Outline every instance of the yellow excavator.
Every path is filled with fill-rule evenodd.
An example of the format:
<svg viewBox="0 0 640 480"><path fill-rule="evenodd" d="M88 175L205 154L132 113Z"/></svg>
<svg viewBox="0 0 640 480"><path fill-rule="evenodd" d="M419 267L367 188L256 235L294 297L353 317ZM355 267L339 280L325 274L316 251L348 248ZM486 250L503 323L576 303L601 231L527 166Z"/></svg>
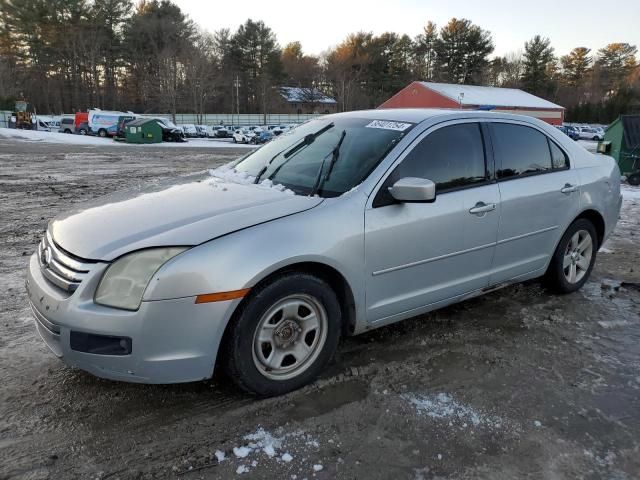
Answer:
<svg viewBox="0 0 640 480"><path fill-rule="evenodd" d="M14 123L12 117L13 128L22 129L29 129L29 130L33 128L33 124L32 122L34 114L33 108L31 104L24 100L15 102L15 111L12 116L16 119Z"/></svg>

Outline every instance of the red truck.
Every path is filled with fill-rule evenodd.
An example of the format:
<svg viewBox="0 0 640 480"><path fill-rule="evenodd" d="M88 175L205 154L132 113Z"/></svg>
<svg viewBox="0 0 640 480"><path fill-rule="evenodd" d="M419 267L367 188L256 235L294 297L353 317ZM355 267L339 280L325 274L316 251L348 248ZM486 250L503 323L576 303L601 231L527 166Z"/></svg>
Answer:
<svg viewBox="0 0 640 480"><path fill-rule="evenodd" d="M74 127L75 133L78 133L82 135L86 135L89 131L88 122L88 112L76 112L74 120Z"/></svg>

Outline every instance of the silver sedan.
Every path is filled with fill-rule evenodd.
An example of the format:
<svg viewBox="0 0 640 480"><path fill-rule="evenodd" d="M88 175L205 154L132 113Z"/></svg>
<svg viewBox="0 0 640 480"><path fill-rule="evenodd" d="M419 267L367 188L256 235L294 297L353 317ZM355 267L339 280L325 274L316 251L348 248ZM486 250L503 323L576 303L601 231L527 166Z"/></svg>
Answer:
<svg viewBox="0 0 640 480"><path fill-rule="evenodd" d="M550 289L561 294L576 291L588 280L599 248L616 225L621 202L618 165L609 157L589 153L553 127L533 118L490 112L397 109L353 112L325 116L305 123L233 163L207 173L113 194L53 219L28 268L27 288L38 331L51 350L68 364L110 379L149 383L187 382L209 378L219 366L244 390L261 396L278 395L313 381L331 360L342 336L353 335L436 309L515 282L543 276Z"/></svg>

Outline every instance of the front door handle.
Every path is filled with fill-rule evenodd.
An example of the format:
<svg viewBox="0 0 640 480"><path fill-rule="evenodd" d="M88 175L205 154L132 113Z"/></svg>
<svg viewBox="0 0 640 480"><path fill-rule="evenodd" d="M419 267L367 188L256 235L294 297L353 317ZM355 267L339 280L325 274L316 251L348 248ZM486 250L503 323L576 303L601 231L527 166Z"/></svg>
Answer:
<svg viewBox="0 0 640 480"><path fill-rule="evenodd" d="M561 193L565 194L569 194L578 190L578 187L575 185L571 185L573 184L566 183L563 188L560 189Z"/></svg>
<svg viewBox="0 0 640 480"><path fill-rule="evenodd" d="M475 206L470 209L469 212L470 214L479 215L481 216L488 212L495 210L497 204L493 203L486 204L483 202L477 202Z"/></svg>

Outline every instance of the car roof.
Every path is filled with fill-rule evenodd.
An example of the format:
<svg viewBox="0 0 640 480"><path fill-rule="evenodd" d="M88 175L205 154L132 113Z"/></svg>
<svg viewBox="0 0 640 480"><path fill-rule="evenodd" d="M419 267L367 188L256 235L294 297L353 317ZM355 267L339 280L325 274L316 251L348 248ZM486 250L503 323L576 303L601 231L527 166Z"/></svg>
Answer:
<svg viewBox="0 0 640 480"><path fill-rule="evenodd" d="M384 120L401 122L420 123L429 120L437 119L443 121L449 118L453 119L468 118L490 118L521 121L525 121L534 124L546 123L533 117L495 111L456 109L414 108L402 108L396 109L391 108L387 109L380 109L353 111L333 114L323 116L322 118L362 118L376 120Z"/></svg>

